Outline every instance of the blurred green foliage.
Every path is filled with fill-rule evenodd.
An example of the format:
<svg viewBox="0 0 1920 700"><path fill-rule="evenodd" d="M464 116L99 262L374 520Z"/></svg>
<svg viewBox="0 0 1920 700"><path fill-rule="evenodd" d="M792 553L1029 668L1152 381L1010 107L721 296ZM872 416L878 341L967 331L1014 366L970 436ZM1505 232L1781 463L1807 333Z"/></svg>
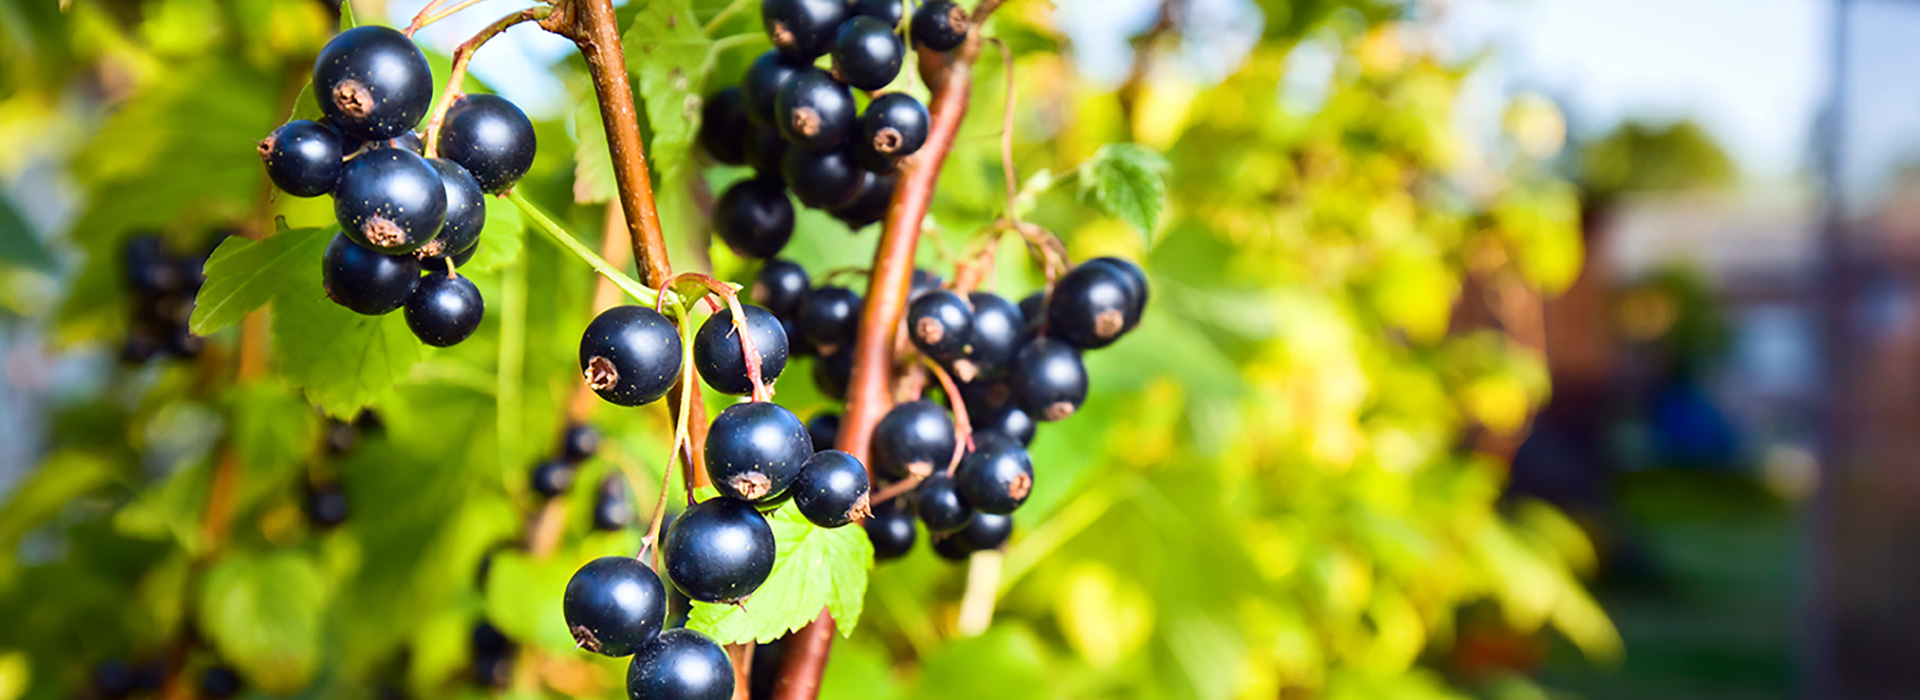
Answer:
<svg viewBox="0 0 1920 700"><path fill-rule="evenodd" d="M1695 122L1682 120L1664 124L1629 121L1580 148L1579 180L1595 197L1602 198L1632 193L1724 189L1736 183L1739 171L1728 155L1705 129Z"/></svg>

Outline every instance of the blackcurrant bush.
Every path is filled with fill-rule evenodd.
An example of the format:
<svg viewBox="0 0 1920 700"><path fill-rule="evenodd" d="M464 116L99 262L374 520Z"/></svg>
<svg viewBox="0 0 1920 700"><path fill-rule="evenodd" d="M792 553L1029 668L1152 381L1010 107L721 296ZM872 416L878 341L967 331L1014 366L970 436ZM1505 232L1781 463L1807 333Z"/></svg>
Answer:
<svg viewBox="0 0 1920 700"><path fill-rule="evenodd" d="M809 276L803 267L788 260L773 258L763 264L749 290L751 300L779 316L787 316L795 313L810 290Z"/></svg>
<svg viewBox="0 0 1920 700"><path fill-rule="evenodd" d="M1009 515L982 513L978 513L959 531L951 534L948 538L958 540L973 552L1000 548L1010 537L1013 525L1013 518Z"/></svg>
<svg viewBox="0 0 1920 700"><path fill-rule="evenodd" d="M344 523L349 514L349 506L346 494L337 483L324 482L310 485L306 493L305 512L312 524L322 529L330 529Z"/></svg>
<svg viewBox="0 0 1920 700"><path fill-rule="evenodd" d="M858 116L856 103L848 87L824 71L809 67L798 70L780 89L775 100L775 122L783 137L796 148L821 151L835 149L848 142L850 135L855 132Z"/></svg>
<svg viewBox="0 0 1920 700"><path fill-rule="evenodd" d="M232 669L224 666L214 666L205 670L201 676L200 689L201 697L213 700L225 700L233 697L239 693L241 686L241 679Z"/></svg>
<svg viewBox="0 0 1920 700"><path fill-rule="evenodd" d="M861 192L868 173L856 163L850 153L844 150L810 151L791 147L783 156L781 175L797 199L810 208L831 210L853 203Z"/></svg>
<svg viewBox="0 0 1920 700"><path fill-rule="evenodd" d="M390 139L412 129L427 114L433 95L433 75L425 57L409 37L391 28L365 24L340 33L324 45L313 67L312 87L322 112L343 135L362 141Z"/></svg>
<svg viewBox="0 0 1920 700"><path fill-rule="evenodd" d="M743 147L748 127L746 111L740 86L728 86L710 95L704 100L701 111L702 119L697 138L701 145L716 162L732 165L740 165L746 163Z"/></svg>
<svg viewBox="0 0 1920 700"><path fill-rule="evenodd" d="M668 578L692 599L704 602L736 602L752 594L772 571L776 553L773 532L765 517L750 504L733 498L717 497L691 506L677 518L665 537L662 549Z"/></svg>
<svg viewBox="0 0 1920 700"><path fill-rule="evenodd" d="M731 308L724 308L707 319L697 332L694 343L694 360L696 369L709 386L723 393L737 395L750 394L753 388L740 337ZM753 342L761 379L770 386L784 370L788 357L787 337L778 319L763 307L742 304L749 339Z"/></svg>
<svg viewBox="0 0 1920 700"><path fill-rule="evenodd" d="M888 93L875 98L862 114L860 127L862 139L857 143L861 164L876 170L892 171L896 160L914 154L926 143L930 128L930 115L924 106L916 99L904 93Z"/></svg>
<svg viewBox="0 0 1920 700"><path fill-rule="evenodd" d="M474 94L459 98L448 110L439 134L437 147L439 155L461 165L471 173L484 191L497 194L507 190L525 174L532 164L537 148L534 130L528 117L513 103L496 95Z"/></svg>
<svg viewBox="0 0 1920 700"><path fill-rule="evenodd" d="M812 61L798 61L787 57L776 49L763 52L749 67L741 80L742 102L750 121L756 124L772 127L776 126L774 116L777 96L784 86L798 70L812 66Z"/></svg>
<svg viewBox="0 0 1920 700"><path fill-rule="evenodd" d="M816 360L812 376L816 385L823 394L837 401L845 400L852 370L853 350L848 347L843 347L830 352L822 352Z"/></svg>
<svg viewBox="0 0 1920 700"><path fill-rule="evenodd" d="M841 415L837 413L823 412L816 415L807 421L807 430L815 448L816 452L833 449L837 443L838 434L841 423Z"/></svg>
<svg viewBox="0 0 1920 700"><path fill-rule="evenodd" d="M899 73L904 60L905 46L891 25L879 19L862 16L856 16L840 25L831 49L833 76L839 81L863 90L877 90L891 83Z"/></svg>
<svg viewBox="0 0 1920 700"><path fill-rule="evenodd" d="M834 286L823 286L812 291L802 303L797 320L802 335L823 354L830 354L838 348L852 344L857 334L862 308L862 299L857 293L845 288Z"/></svg>
<svg viewBox="0 0 1920 700"><path fill-rule="evenodd" d="M1134 281L1117 268L1107 264L1088 264L1077 267L1057 282L1048 300L1047 313L1047 334L1083 349L1103 348L1116 340L1129 328L1128 319L1135 306Z"/></svg>
<svg viewBox="0 0 1920 700"><path fill-rule="evenodd" d="M777 254L789 241L793 233L795 214L784 185L775 178L755 178L740 181L732 185L714 205L713 223L719 236L736 254L746 258L763 259Z"/></svg>
<svg viewBox="0 0 1920 700"><path fill-rule="evenodd" d="M428 345L436 347L449 347L465 340L478 328L484 315L484 304L481 294L469 278L451 273L429 273L421 279L405 305L404 316L409 328L419 340Z"/></svg>
<svg viewBox="0 0 1920 700"><path fill-rule="evenodd" d="M632 700L727 700L733 696L735 679L730 659L721 647L699 632L686 629L673 629L662 633L639 649L632 659L627 674L627 695Z"/></svg>
<svg viewBox="0 0 1920 700"><path fill-rule="evenodd" d="M445 159L436 158L428 160L439 174L446 193L446 212L440 231L433 239L414 253L422 259L424 270L445 272L445 262L440 259L468 251L477 243L484 227L486 215L485 195L472 175L457 164Z"/></svg>
<svg viewBox="0 0 1920 700"><path fill-rule="evenodd" d="M862 522L873 548L876 560L894 559L904 555L910 550L916 538L916 529L913 516L904 508L903 499L895 498L872 508L872 515Z"/></svg>
<svg viewBox="0 0 1920 700"><path fill-rule="evenodd" d="M835 33L850 14L845 0L764 0L762 4L763 25L768 36L779 50L796 59L811 60L829 52Z"/></svg>
<svg viewBox="0 0 1920 700"><path fill-rule="evenodd" d="M269 179L281 190L298 197L313 197L333 191L343 168L343 157L339 134L310 120L293 120L277 129L258 144L258 153L264 162Z"/></svg>
<svg viewBox="0 0 1920 700"><path fill-rule="evenodd" d="M563 600L563 610L570 631L580 648L610 657L630 656L661 632L665 614L665 591L657 575L638 559L624 556L605 556L590 561L574 573L567 584Z"/></svg>
<svg viewBox="0 0 1920 700"><path fill-rule="evenodd" d="M877 472L893 478L923 477L936 472L943 473L951 462L956 446L955 426L946 409L930 401L919 400L897 404L877 423L872 436L872 460Z"/></svg>
<svg viewBox="0 0 1920 700"><path fill-rule="evenodd" d="M904 18L906 4L905 0L853 0L849 9L856 15L872 17L881 21L890 27L898 26Z"/></svg>
<svg viewBox="0 0 1920 700"><path fill-rule="evenodd" d="M782 495L793 482L805 461L815 452L804 424L787 409L774 403L756 401L731 405L713 420L705 441L705 469L714 486L725 496L750 502L770 499Z"/></svg>
<svg viewBox="0 0 1920 700"><path fill-rule="evenodd" d="M967 12L957 4L948 0L929 0L915 10L912 21L911 34L915 44L935 51L946 52L958 47L965 41L970 30L970 20Z"/></svg>
<svg viewBox="0 0 1920 700"><path fill-rule="evenodd" d="M405 304L418 284L421 275L420 262L411 255L385 255L359 246L342 234L337 234L323 253L323 283L327 296L337 304L364 315L380 315L396 310Z"/></svg>
<svg viewBox="0 0 1920 700"><path fill-rule="evenodd" d="M859 193L851 203L831 210L830 214L847 225L852 230L856 231L883 220L890 206L897 179L890 169L885 173L870 171L865 173Z"/></svg>
<svg viewBox="0 0 1920 700"><path fill-rule="evenodd" d="M591 458L598 450L601 440L600 431L592 425L575 423L567 426L562 436L560 451L561 460L570 464L578 464Z"/></svg>
<svg viewBox="0 0 1920 700"><path fill-rule="evenodd" d="M1087 375L1078 350L1064 342L1048 337L1034 339L1016 355L1012 372L1008 380L1012 395L1018 405L1030 415L1049 422L1063 420L1073 414L1084 402L1088 389Z"/></svg>
<svg viewBox="0 0 1920 700"><path fill-rule="evenodd" d="M677 330L671 321L652 309L642 306L629 305L615 307L603 312L590 323L582 338L579 358L586 384L605 400L624 407L645 405L661 398L679 378L683 359Z"/></svg>
<svg viewBox="0 0 1920 700"><path fill-rule="evenodd" d="M530 474L530 484L533 491L546 498L552 498L561 495L572 485L575 475L575 468L563 462L557 461L549 461L538 464Z"/></svg>
<svg viewBox="0 0 1920 700"><path fill-rule="evenodd" d="M753 168L758 177L773 179L780 179L784 158L789 146L776 127L769 125L751 124L742 148L747 165Z"/></svg>
<svg viewBox="0 0 1920 700"><path fill-rule="evenodd" d="M965 526L974 515L973 509L958 490L955 480L947 475L944 469L939 469L921 482L914 490L914 507L922 522L932 534L943 534L953 532Z"/></svg>
<svg viewBox="0 0 1920 700"><path fill-rule="evenodd" d="M596 530L613 532L627 528L633 521L634 511L625 482L621 476L616 474L603 479L596 494L593 513L593 526Z"/></svg>
<svg viewBox="0 0 1920 700"><path fill-rule="evenodd" d="M982 513L1009 514L1025 502L1033 487L1033 470L1028 452L1021 444L1010 438L991 433L975 433L975 448L967 454L956 471L955 479L960 492L975 510Z"/></svg>
<svg viewBox="0 0 1920 700"><path fill-rule="evenodd" d="M870 483L865 469L857 459L842 451L830 449L817 452L805 462L791 490L796 506L809 521L822 527L831 528L839 527L870 515L869 500Z"/></svg>
<svg viewBox="0 0 1920 700"><path fill-rule="evenodd" d="M1030 445L1035 435L1035 424L1031 417L1021 408L1010 403L1006 403L999 406L991 407L982 406L978 411L969 406L969 419L976 438L984 434L995 434L1015 440L1024 445Z"/></svg>
<svg viewBox="0 0 1920 700"><path fill-rule="evenodd" d="M973 313L968 301L958 293L948 290L938 290L922 294L909 305L906 320L909 336L916 348L933 360L945 363L959 359L965 355L973 334Z"/></svg>
<svg viewBox="0 0 1920 700"><path fill-rule="evenodd" d="M1002 297L991 293L973 292L967 298L972 307L972 334L964 357L952 363L956 378L967 383L978 379L997 380L1005 376L1010 369L1013 357L1020 347L1025 327L1024 316L1016 305Z"/></svg>
<svg viewBox="0 0 1920 700"><path fill-rule="evenodd" d="M361 154L346 164L335 192L335 215L342 229L355 243L385 254L410 253L434 239L443 224L447 208L446 189L437 170L419 155L399 149L375 149Z"/></svg>

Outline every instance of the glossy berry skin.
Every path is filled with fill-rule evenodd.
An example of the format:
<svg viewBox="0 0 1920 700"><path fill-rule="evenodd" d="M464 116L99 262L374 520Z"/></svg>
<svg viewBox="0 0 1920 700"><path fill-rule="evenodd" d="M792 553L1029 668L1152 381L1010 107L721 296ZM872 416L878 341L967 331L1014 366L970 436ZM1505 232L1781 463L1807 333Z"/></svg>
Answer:
<svg viewBox="0 0 1920 700"><path fill-rule="evenodd" d="M899 25L906 15L906 0L854 0L850 4L850 8L854 15L870 17L880 20L889 27L894 27Z"/></svg>
<svg viewBox="0 0 1920 700"><path fill-rule="evenodd" d="M1125 259L1114 257L1101 257L1086 261L1085 266L1103 265L1118 273L1128 288L1131 305L1127 313L1127 329L1131 330L1139 321L1149 298L1149 285L1144 271L1138 264Z"/></svg>
<svg viewBox="0 0 1920 700"><path fill-rule="evenodd" d="M310 120L293 120L277 129L258 144L258 152L264 163L270 180L281 190L296 197L312 197L331 192L335 187L344 165L339 134Z"/></svg>
<svg viewBox="0 0 1920 700"><path fill-rule="evenodd" d="M852 344L857 333L862 304L860 295L848 289L835 286L825 286L813 290L802 304L797 321L801 332L808 342L824 353L829 353L835 349Z"/></svg>
<svg viewBox="0 0 1920 700"><path fill-rule="evenodd" d="M862 523L873 547L876 560L885 560L897 558L909 552L917 536L913 516L903 505L904 498L895 498L873 507L873 514Z"/></svg>
<svg viewBox="0 0 1920 700"><path fill-rule="evenodd" d="M729 657L721 647L699 632L686 629L673 629L662 633L635 653L627 673L627 692L630 700L727 700L733 696L735 680Z"/></svg>
<svg viewBox="0 0 1920 700"><path fill-rule="evenodd" d="M891 24L872 17L856 16L840 25L831 49L833 75L837 80L862 90L877 90L891 83L899 73L904 60L905 45Z"/></svg>
<svg viewBox="0 0 1920 700"><path fill-rule="evenodd" d="M977 512L1004 515L1012 512L1025 502L1031 491L1033 483L1033 469L1029 455L1024 446L1010 438L990 433L975 434L975 449L969 452L957 469L954 478L963 497Z"/></svg>
<svg viewBox="0 0 1920 700"><path fill-rule="evenodd" d="M979 551L997 549L1004 545L1010 537L1014 519L1009 515L982 513L976 513L974 518L962 529L949 535L949 539L956 540L970 551Z"/></svg>
<svg viewBox="0 0 1920 700"><path fill-rule="evenodd" d="M575 468L561 461L549 461L537 465L530 475L530 486L535 493L547 498L557 497L563 493L572 485L575 475Z"/></svg>
<svg viewBox="0 0 1920 700"><path fill-rule="evenodd" d="M909 336L915 346L928 357L939 362L951 362L964 356L973 334L973 311L965 298L950 290L937 290L921 295L908 306L906 320Z"/></svg>
<svg viewBox="0 0 1920 700"><path fill-rule="evenodd" d="M737 86L728 86L710 95L703 101L701 124L697 138L701 146L716 162L732 165L741 165L745 163L744 145L749 127L741 89Z"/></svg>
<svg viewBox="0 0 1920 700"><path fill-rule="evenodd" d="M329 298L340 305L362 315L380 315L399 309L409 299L420 279L421 271L418 260L409 255L384 255L359 246L342 234L337 234L323 253L323 285Z"/></svg>
<svg viewBox="0 0 1920 700"><path fill-rule="evenodd" d="M861 139L858 146L862 164L877 170L891 170L895 161L918 151L926 143L930 128L930 113L915 97L902 93L889 93L876 97L867 107L860 119Z"/></svg>
<svg viewBox="0 0 1920 700"><path fill-rule="evenodd" d="M974 516L974 511L958 490L956 482L941 469L924 479L914 490L914 507L923 523L932 534L944 534L959 530Z"/></svg>
<svg viewBox="0 0 1920 700"><path fill-rule="evenodd" d="M590 425L576 423L568 426L563 434L560 446L560 460L570 464L578 464L594 456L600 446L601 435L597 428Z"/></svg>
<svg viewBox="0 0 1920 700"><path fill-rule="evenodd" d="M389 255L414 252L435 238L443 224L447 208L446 190L439 172L421 156L401 149L381 148L363 152L345 165L335 192L335 216L342 229L355 243Z"/></svg>
<svg viewBox="0 0 1920 700"><path fill-rule="evenodd" d="M593 528L602 531L618 531L626 528L633 522L634 510L624 479L618 475L609 475L600 484L596 494L593 513Z"/></svg>
<svg viewBox="0 0 1920 700"><path fill-rule="evenodd" d="M570 631L580 648L610 657L621 657L633 654L660 633L665 617L665 590L656 574L638 559L622 556L605 556L590 561L574 573L567 584L563 600L563 609Z"/></svg>
<svg viewBox="0 0 1920 700"><path fill-rule="evenodd" d="M774 178L754 178L740 181L732 185L715 204L713 222L719 237L737 254L745 258L762 259L778 254L790 240L793 232L795 214L784 185Z"/></svg>
<svg viewBox="0 0 1920 700"><path fill-rule="evenodd" d="M814 363L813 378L816 385L823 394L837 401L844 401L852 370L852 349L842 347L832 352L823 352Z"/></svg>
<svg viewBox="0 0 1920 700"><path fill-rule="evenodd" d="M780 179L785 155L789 146L776 127L769 125L752 124L743 147L743 154L747 165L753 168L758 177L773 179Z"/></svg>
<svg viewBox="0 0 1920 700"><path fill-rule="evenodd" d="M943 284L943 278L923 268L915 268L910 275L910 283L908 296L909 302L917 299L923 295L938 290Z"/></svg>
<svg viewBox="0 0 1920 700"><path fill-rule="evenodd" d="M330 529L344 523L349 514L349 504L345 493L337 483L322 483L310 486L306 495L305 511L311 523L321 529Z"/></svg>
<svg viewBox="0 0 1920 700"><path fill-rule="evenodd" d="M749 502L773 500L784 494L814 450L805 426L797 417L785 408L769 402L755 401L728 406L711 424L705 442L705 468L713 484L724 496Z"/></svg>
<svg viewBox="0 0 1920 700"><path fill-rule="evenodd" d="M776 555L773 532L765 517L750 504L732 498L720 497L694 504L677 518L665 537L662 550L669 579L692 599L705 602L736 602L752 594L770 574Z"/></svg>
<svg viewBox="0 0 1920 700"><path fill-rule="evenodd" d="M816 452L833 449L836 444L841 422L841 414L827 412L818 414L807 421L807 429Z"/></svg>
<svg viewBox="0 0 1920 700"><path fill-rule="evenodd" d="M446 196L446 212L439 233L428 243L415 251L429 271L445 271L445 262L439 260L451 254L455 255L469 251L477 244L485 223L486 213L485 195L478 183L464 168L446 159L427 159L440 176ZM438 267L429 266L429 260L438 261Z"/></svg>
<svg viewBox="0 0 1920 700"><path fill-rule="evenodd" d="M439 134L437 147L439 155L461 165L471 173L484 191L497 194L506 191L525 174L534 160L537 144L532 124L522 110L504 98L489 94L474 94L462 97L449 108Z"/></svg>
<svg viewBox="0 0 1920 700"><path fill-rule="evenodd" d="M817 452L805 462L792 488L792 495L797 507L810 522L825 528L836 528L870 515L869 500L870 483L865 469L858 460L847 453L837 450L829 449Z"/></svg>
<svg viewBox="0 0 1920 700"><path fill-rule="evenodd" d="M1133 281L1117 268L1104 264L1080 265L1057 282L1048 301L1047 312L1047 334L1083 349L1103 348L1116 340L1129 328L1128 317L1137 318Z"/></svg>
<svg viewBox="0 0 1920 700"><path fill-rule="evenodd" d="M582 337L579 358L586 384L604 399L614 404L631 407L648 404L662 397L679 377L683 361L677 329L671 321L652 309L628 304L604 311L590 323Z"/></svg>
<svg viewBox="0 0 1920 700"><path fill-rule="evenodd" d="M792 58L810 61L828 52L833 43L835 32L850 15L845 0L765 0L762 4L763 26L775 47Z"/></svg>
<svg viewBox="0 0 1920 700"><path fill-rule="evenodd" d="M796 71L777 93L774 112L775 124L784 138L795 148L807 150L827 150L840 148L856 130L858 119L857 107L849 88L824 71L809 67Z"/></svg>
<svg viewBox="0 0 1920 700"><path fill-rule="evenodd" d="M1035 435L1036 429L1034 421L1023 409L1009 402L996 407L981 407L977 410L970 406L969 411L970 422L977 442L981 434L994 434L1017 441L1023 445L1030 445Z"/></svg>
<svg viewBox="0 0 1920 700"><path fill-rule="evenodd" d="M857 164L850 152L844 150L812 151L790 147L784 155L781 166L781 175L797 199L810 208L831 210L845 206L858 199L868 173Z"/></svg>
<svg viewBox="0 0 1920 700"><path fill-rule="evenodd" d="M1044 323L1046 315L1046 292L1042 289L1022 298L1018 306L1026 323L1027 336L1035 335Z"/></svg>
<svg viewBox="0 0 1920 700"><path fill-rule="evenodd" d="M1008 384L1016 404L1030 415L1049 422L1063 420L1072 415L1084 402L1088 389L1088 378L1078 350L1065 342L1049 337L1035 338L1016 356Z"/></svg>
<svg viewBox="0 0 1920 700"><path fill-rule="evenodd" d="M959 532L943 535L935 535L932 539L931 549L942 559L955 562L965 561L969 559L974 550L967 545L965 541L958 537Z"/></svg>
<svg viewBox="0 0 1920 700"><path fill-rule="evenodd" d="M724 308L706 320L696 334L693 351L695 366L700 375L710 387L725 394L748 395L753 389L740 336L731 308ZM788 362L788 340L778 318L762 307L743 304L741 306L758 361L762 381L769 386L779 377Z"/></svg>
<svg viewBox="0 0 1920 700"><path fill-rule="evenodd" d="M946 409L930 401L918 400L895 405L876 425L872 438L872 462L879 473L894 478L906 478L944 472L951 462L956 444L955 426Z"/></svg>
<svg viewBox="0 0 1920 700"><path fill-rule="evenodd" d="M757 125L775 126L774 114L777 95L796 72L811 65L811 61L798 61L788 58L775 49L764 52L750 65L741 80L742 103L749 121Z"/></svg>
<svg viewBox="0 0 1920 700"><path fill-rule="evenodd" d="M952 363L956 378L962 381L997 380L1005 376L1011 367L1013 357L1022 345L1025 323L1024 316L1016 305L1002 297L991 293L973 292L967 298L972 307L972 333L965 355Z"/></svg>
<svg viewBox="0 0 1920 700"><path fill-rule="evenodd" d="M794 313L810 291L810 278L803 267L788 260L773 258L766 261L762 266L749 289L749 296L754 303L764 307L778 316L786 316Z"/></svg>
<svg viewBox="0 0 1920 700"><path fill-rule="evenodd" d="M436 347L450 347L468 339L479 326L484 315L484 304L481 294L468 277L431 272L422 278L405 305L404 316L409 328L419 340L428 345Z"/></svg>
<svg viewBox="0 0 1920 700"><path fill-rule="evenodd" d="M238 694L241 688L241 679L233 670L224 666L215 666L209 668L202 674L200 688L201 697L217 700L223 700L233 697Z"/></svg>
<svg viewBox="0 0 1920 700"><path fill-rule="evenodd" d="M323 114L343 135L362 142L394 138L414 128L428 112L433 94L433 76L426 59L410 38L391 28L367 25L341 32L323 47L313 67L312 88Z"/></svg>
<svg viewBox="0 0 1920 700"><path fill-rule="evenodd" d="M884 219L892 200L897 180L889 165L885 173L869 171L865 174L859 193L851 203L831 210L830 214L847 225L850 230L857 231Z"/></svg>
<svg viewBox="0 0 1920 700"><path fill-rule="evenodd" d="M954 50L965 41L971 26L967 12L950 0L929 0L915 10L910 31L915 45L942 52Z"/></svg>

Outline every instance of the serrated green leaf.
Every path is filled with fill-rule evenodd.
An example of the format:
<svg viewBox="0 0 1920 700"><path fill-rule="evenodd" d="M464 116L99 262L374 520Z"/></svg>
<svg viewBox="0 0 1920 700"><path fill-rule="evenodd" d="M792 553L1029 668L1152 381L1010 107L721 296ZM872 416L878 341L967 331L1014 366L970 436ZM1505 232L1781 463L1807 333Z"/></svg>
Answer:
<svg viewBox="0 0 1920 700"><path fill-rule="evenodd" d="M489 568L486 596L487 619L509 637L524 642L534 643L555 652L565 652L574 648L576 644L569 631L562 605L566 585L578 566L556 558L537 560L518 552L502 552L494 555Z"/></svg>
<svg viewBox="0 0 1920 700"><path fill-rule="evenodd" d="M386 395L394 385L404 379L421 356L422 345L412 335L399 313L382 316L362 316L328 301L321 285L321 261L316 257L309 265L293 267L297 274L275 298L272 319L272 355L280 377L303 390L307 400L330 415L345 418Z"/></svg>
<svg viewBox="0 0 1920 700"><path fill-rule="evenodd" d="M862 529L850 526L828 529L809 523L791 502L775 511L768 519L774 532L778 553L775 565L767 580L740 606L694 602L687 627L702 632L724 645L752 640L767 643L812 621L823 607L828 609L842 635L851 635L862 611L869 570L873 562L872 546Z"/></svg>
<svg viewBox="0 0 1920 700"><path fill-rule="evenodd" d="M199 625L220 652L221 659L239 666L249 683L270 694L288 694L304 687L319 664L321 631L327 588L317 567L309 559L288 551L256 557L230 554L209 570L200 594Z"/></svg>
<svg viewBox="0 0 1920 700"><path fill-rule="evenodd" d="M206 282L197 296L189 325L192 332L199 335L209 335L240 320L247 314L267 304L278 294L303 277L297 270L316 267L326 246L338 227L297 229L287 229L282 221L276 234L256 242L241 236L229 236L214 251L205 266Z"/></svg>
<svg viewBox="0 0 1920 700"><path fill-rule="evenodd" d="M499 269L511 263L519 257L524 242L525 222L518 207L504 198L489 198L486 202L486 217L478 248L465 267L477 271L490 271Z"/></svg>
<svg viewBox="0 0 1920 700"><path fill-rule="evenodd" d="M1151 237L1157 220L1168 199L1164 175L1169 165L1161 155L1139 144L1118 143L1104 145L1082 166L1081 193L1083 197L1090 196L1106 211L1132 225L1144 236Z"/></svg>
<svg viewBox="0 0 1920 700"><path fill-rule="evenodd" d="M617 195L617 183L601 117L596 107L587 105L576 111L574 117L578 142L575 149L575 163L573 195L577 203L602 203L612 201Z"/></svg>
<svg viewBox="0 0 1920 700"><path fill-rule="evenodd" d="M700 74L714 42L703 33L693 14L688 0L650 0L636 15L623 40L629 71L638 77L637 89L652 132L648 157L663 181L687 166L701 106L700 88L705 78Z"/></svg>

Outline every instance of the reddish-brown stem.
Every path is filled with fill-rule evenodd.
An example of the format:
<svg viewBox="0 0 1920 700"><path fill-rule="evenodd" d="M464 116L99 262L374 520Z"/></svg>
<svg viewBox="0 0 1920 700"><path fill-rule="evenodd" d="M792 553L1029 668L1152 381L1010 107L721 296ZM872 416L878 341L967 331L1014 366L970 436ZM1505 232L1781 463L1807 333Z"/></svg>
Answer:
<svg viewBox="0 0 1920 700"><path fill-rule="evenodd" d="M464 0L450 7L439 9L446 0L435 0L417 14L408 27L403 30L403 34L409 37L413 36L418 30L432 23L448 17L483 1L484 0Z"/></svg>
<svg viewBox="0 0 1920 700"><path fill-rule="evenodd" d="M817 697L823 672L830 652L836 623L824 607L814 620L788 636L784 644L786 657L782 665L780 675L774 684L773 697L777 700L811 700Z"/></svg>
<svg viewBox="0 0 1920 700"><path fill-rule="evenodd" d="M507 15L484 28L474 36L456 48L448 78L440 100L430 116L424 142L424 155L430 159L437 155L438 134L450 106L463 95L461 88L473 53L481 46L507 29L522 22L541 20L549 16L550 9L544 6L536 6Z"/></svg>
<svg viewBox="0 0 1920 700"><path fill-rule="evenodd" d="M915 475L889 485L870 497L870 504L876 506L911 490L919 485L924 480L925 476Z"/></svg>
<svg viewBox="0 0 1920 700"><path fill-rule="evenodd" d="M1005 70L1005 91L1002 122L1001 145L1001 155L1003 172L1007 193L1007 217L1018 227L1020 221L1017 209L1018 188L1017 175L1013 161L1013 124L1016 99L1015 92L1014 61L1012 53L1004 42L994 38L991 43L998 49L1003 61Z"/></svg>
<svg viewBox="0 0 1920 700"><path fill-rule="evenodd" d="M948 373L938 363L923 357L923 363L939 381L948 398L955 419L956 431L956 443L947 472L949 476L953 474L966 452L974 449L971 427L967 409L956 384Z"/></svg>
<svg viewBox="0 0 1920 700"><path fill-rule="evenodd" d="M702 273L682 273L674 278L672 285L677 294L683 286L696 286L706 289L708 294L701 297L711 303L711 296L718 296L730 311L732 325L739 338L744 360L752 387L751 396L752 401L770 401L773 395L773 389L764 382L758 353L747 327L745 313L739 301L737 290L716 278Z"/></svg>

